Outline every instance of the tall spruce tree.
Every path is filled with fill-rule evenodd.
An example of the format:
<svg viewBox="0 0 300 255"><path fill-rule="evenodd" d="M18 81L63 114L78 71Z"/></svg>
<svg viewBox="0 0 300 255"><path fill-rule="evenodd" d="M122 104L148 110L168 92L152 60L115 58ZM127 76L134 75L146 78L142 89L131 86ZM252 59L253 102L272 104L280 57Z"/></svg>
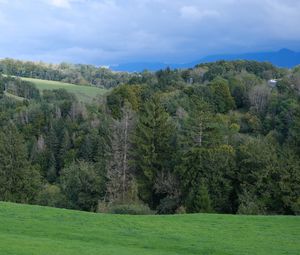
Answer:
<svg viewBox="0 0 300 255"><path fill-rule="evenodd" d="M4 127L0 133L0 200L16 202L21 202L28 203L33 202L39 189L40 181L40 176L39 172L35 167L31 166L27 158L27 149L24 142L22 135L18 132L16 127L12 124L10 124L6 127Z"/></svg>
<svg viewBox="0 0 300 255"><path fill-rule="evenodd" d="M139 192L141 199L148 203L153 208L157 206L159 202L159 195L155 194L154 185L156 179L159 173L164 172L173 171L173 161L174 147L172 145L174 134L174 126L170 117L161 104L160 99L156 96L146 102L140 114L137 125L134 138L134 146L133 150L134 158L134 164L136 169L136 173L138 178Z"/></svg>

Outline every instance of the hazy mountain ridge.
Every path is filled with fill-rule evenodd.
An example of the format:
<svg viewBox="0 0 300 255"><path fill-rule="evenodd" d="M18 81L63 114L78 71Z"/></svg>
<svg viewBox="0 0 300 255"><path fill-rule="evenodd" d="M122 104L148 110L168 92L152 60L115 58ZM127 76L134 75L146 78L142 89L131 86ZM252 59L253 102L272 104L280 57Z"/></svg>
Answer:
<svg viewBox="0 0 300 255"><path fill-rule="evenodd" d="M126 63L111 67L112 70L117 71L140 72L144 70L155 71L169 67L174 68L189 68L193 67L198 64L208 62L213 62L221 60L253 60L261 62L269 62L279 67L283 67L290 68L294 67L300 64L300 52L296 52L288 49L282 49L276 52L256 52L240 54L231 54L215 55L211 55L189 63L181 64L164 63L156 62L146 62Z"/></svg>

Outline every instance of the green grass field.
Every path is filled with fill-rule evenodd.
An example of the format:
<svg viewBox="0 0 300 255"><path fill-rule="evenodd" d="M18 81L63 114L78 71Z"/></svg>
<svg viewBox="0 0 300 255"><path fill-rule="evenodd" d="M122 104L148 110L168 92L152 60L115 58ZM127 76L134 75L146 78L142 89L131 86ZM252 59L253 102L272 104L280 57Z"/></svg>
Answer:
<svg viewBox="0 0 300 255"><path fill-rule="evenodd" d="M90 255L94 254L101 255L172 255L180 254L215 255L280 255L286 254L295 255L300 255L300 217L260 216L241 216L200 214L188 215L160 216L134 216L97 214L35 206L21 205L9 203L0 203L0 255Z"/></svg>
<svg viewBox="0 0 300 255"><path fill-rule="evenodd" d="M6 96L18 101L23 101L24 99L25 98L21 97L11 94L7 92L4 92L4 93Z"/></svg>
<svg viewBox="0 0 300 255"><path fill-rule="evenodd" d="M73 93L77 96L80 101L89 102L90 102L95 98L100 95L102 95L108 91L108 90L95 87L87 86L75 85L73 84L54 81L45 80L29 78L23 78L23 77L20 79L34 83L37 88L42 92L44 90L65 89L69 92Z"/></svg>

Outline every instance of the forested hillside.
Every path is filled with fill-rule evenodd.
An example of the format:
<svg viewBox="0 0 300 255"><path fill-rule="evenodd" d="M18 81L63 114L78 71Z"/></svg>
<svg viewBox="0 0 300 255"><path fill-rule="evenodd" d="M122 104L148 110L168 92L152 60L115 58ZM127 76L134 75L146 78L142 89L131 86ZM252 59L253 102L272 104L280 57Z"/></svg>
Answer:
<svg viewBox="0 0 300 255"><path fill-rule="evenodd" d="M300 214L300 67L290 70L277 68L270 64L247 61L219 62L199 65L192 69L180 70L165 69L155 73L145 72L137 74L111 73L107 70L79 65L65 68L61 65L54 67L36 64L27 70L28 65L18 61L6 60L0 63L0 71L5 74L71 82L78 84L87 82L96 86L115 87L110 93L89 104L78 102L75 96L63 90L44 91L41 95L33 84L10 77L1 77L0 82L0 200L44 205L89 211L138 214L155 213L163 214L205 212L251 214ZM111 83L103 84L99 72L110 74ZM22 102L6 96L7 92L26 98ZM72 74L80 74L80 79L74 78Z"/></svg>
<svg viewBox="0 0 300 255"><path fill-rule="evenodd" d="M57 65L53 64L49 64L40 62L28 62L10 59L4 59L0 61L0 72L6 75L47 80L58 81L75 84L82 85L90 85L102 88L111 88L127 82L131 77L137 74L129 74L125 72L113 72L106 68L102 67L98 68L90 65L83 65L79 64L75 65L66 63L62 63Z"/></svg>

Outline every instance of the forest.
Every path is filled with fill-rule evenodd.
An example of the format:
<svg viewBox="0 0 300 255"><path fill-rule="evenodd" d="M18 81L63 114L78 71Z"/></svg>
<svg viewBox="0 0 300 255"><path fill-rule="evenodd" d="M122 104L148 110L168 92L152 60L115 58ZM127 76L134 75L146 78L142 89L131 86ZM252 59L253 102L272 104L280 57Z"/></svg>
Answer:
<svg viewBox="0 0 300 255"><path fill-rule="evenodd" d="M121 84L127 83L131 76L135 76L137 74L129 74L125 72L113 72L107 68L103 67L96 67L91 65L73 64L66 63L56 64L51 64L40 62L26 62L7 58L0 60L0 72L5 74L19 77L34 78L46 80L59 81L81 85L85 85L98 87L103 88L110 88L115 87Z"/></svg>
<svg viewBox="0 0 300 255"><path fill-rule="evenodd" d="M300 215L300 67L289 69L276 68L273 64L250 61L222 61L198 65L190 69L167 69L156 72L127 73L113 72L107 69L83 65L34 63L5 59L0 62L0 183L0 200L96 212L143 214L209 213L244 214L269 214ZM81 102L73 95L64 90L46 90L41 93L29 82L22 81L17 77L27 77L67 82L89 86L110 88L108 93L89 104ZM6 95L8 93L25 99L20 101Z"/></svg>

